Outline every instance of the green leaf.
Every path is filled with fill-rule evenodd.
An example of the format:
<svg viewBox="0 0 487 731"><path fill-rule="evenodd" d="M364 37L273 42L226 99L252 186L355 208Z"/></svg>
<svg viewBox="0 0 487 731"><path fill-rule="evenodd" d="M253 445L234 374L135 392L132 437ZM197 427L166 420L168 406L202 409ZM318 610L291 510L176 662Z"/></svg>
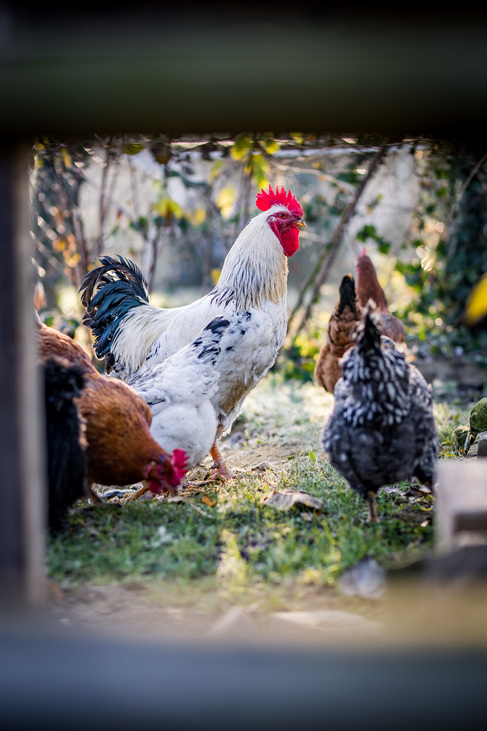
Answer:
<svg viewBox="0 0 487 731"><path fill-rule="evenodd" d="M236 199L236 190L233 185L229 185L219 191L216 197L215 203L219 209L221 214L224 219L228 219L232 214Z"/></svg>
<svg viewBox="0 0 487 731"><path fill-rule="evenodd" d="M183 214L182 208L175 200L168 196L160 198L151 208L155 211L167 221L181 218Z"/></svg>
<svg viewBox="0 0 487 731"><path fill-rule="evenodd" d="M269 137L262 140L260 143L262 147L267 153L271 155L278 151L280 147L279 143L273 138Z"/></svg>
<svg viewBox="0 0 487 731"><path fill-rule="evenodd" d="M253 142L249 136L245 133L244 133L236 137L234 144L230 151L232 158L236 160L243 160L252 148Z"/></svg>
<svg viewBox="0 0 487 731"><path fill-rule="evenodd" d="M123 148L123 152L126 154L131 155L135 155L139 153L143 150L145 149L144 145L136 143L127 143Z"/></svg>

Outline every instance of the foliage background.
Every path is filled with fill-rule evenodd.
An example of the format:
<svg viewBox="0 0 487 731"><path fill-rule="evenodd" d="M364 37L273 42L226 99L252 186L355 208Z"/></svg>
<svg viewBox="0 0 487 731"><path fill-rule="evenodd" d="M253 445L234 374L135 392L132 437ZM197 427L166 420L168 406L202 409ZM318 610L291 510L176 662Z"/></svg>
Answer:
<svg viewBox="0 0 487 731"><path fill-rule="evenodd" d="M95 137L83 140L38 139L33 152L32 197L32 234L36 243L35 274L43 318L50 323L75 331L82 317L77 292L82 278L101 253L128 255L141 266L148 279L154 303L164 305L185 303L210 290L216 280L225 256L240 230L255 213L255 193L270 183L292 189L303 205L307 228L300 236L300 252L290 260L289 295L290 309L303 300L290 323L290 338L279 364L292 377L310 379L342 274L354 270L354 260L364 245L373 259L392 311L405 320L408 344L416 357L474 358L483 367L486 338L484 321L471 330L464 327L462 316L471 288L487 269L487 155L483 147L456 141L423 138L385 140L377 136L253 133L235 135L187 136L173 140L164 135ZM330 254L335 233L352 207L351 215L333 252L334 260L314 302L309 300L317 268ZM356 193L381 145L385 149L358 202L354 203Z"/></svg>

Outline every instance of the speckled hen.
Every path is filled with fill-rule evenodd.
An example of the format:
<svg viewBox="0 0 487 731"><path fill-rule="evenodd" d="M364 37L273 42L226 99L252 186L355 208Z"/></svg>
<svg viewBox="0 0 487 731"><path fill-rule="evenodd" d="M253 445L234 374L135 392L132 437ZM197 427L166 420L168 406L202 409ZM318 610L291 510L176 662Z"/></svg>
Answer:
<svg viewBox="0 0 487 731"><path fill-rule="evenodd" d="M336 383L334 409L324 431L323 448L329 455L331 463L346 479L352 489L360 493L369 503L370 521L377 521L376 494L382 486L416 477L424 484L433 486L438 452L438 439L433 413L431 388L420 373L395 346L393 341L382 335L370 311L366 307L363 324L358 327L355 344L342 358L343 377Z"/></svg>

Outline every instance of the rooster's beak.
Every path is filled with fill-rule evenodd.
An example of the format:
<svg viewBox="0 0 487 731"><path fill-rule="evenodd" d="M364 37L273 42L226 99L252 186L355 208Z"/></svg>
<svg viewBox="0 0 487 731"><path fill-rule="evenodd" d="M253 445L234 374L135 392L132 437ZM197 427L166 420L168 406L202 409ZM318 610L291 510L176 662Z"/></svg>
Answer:
<svg viewBox="0 0 487 731"><path fill-rule="evenodd" d="M294 225L300 228L303 228L307 226L302 218L298 218L300 219L295 220Z"/></svg>

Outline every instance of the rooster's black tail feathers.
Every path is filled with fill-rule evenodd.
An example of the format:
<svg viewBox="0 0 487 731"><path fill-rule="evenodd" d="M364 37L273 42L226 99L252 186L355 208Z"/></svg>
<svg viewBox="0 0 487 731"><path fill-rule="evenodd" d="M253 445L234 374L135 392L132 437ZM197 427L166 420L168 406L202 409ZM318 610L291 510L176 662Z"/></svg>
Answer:
<svg viewBox="0 0 487 731"><path fill-rule="evenodd" d="M149 300L148 284L143 274L134 262L121 256L117 259L107 256L99 257L100 265L86 274L82 281L80 289L81 301L86 310L83 323L90 328L95 337L94 346L96 354L99 359L109 357L111 344L121 321L132 308L148 304Z"/></svg>

